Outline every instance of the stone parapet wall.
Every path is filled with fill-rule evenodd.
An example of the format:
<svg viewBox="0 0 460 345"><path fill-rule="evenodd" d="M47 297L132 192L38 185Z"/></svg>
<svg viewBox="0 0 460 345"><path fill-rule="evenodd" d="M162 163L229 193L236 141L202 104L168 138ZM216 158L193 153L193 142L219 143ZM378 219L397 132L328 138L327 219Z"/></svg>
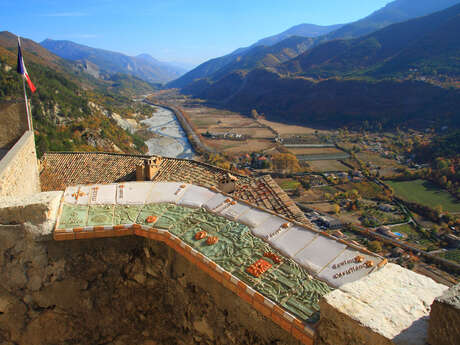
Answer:
<svg viewBox="0 0 460 345"><path fill-rule="evenodd" d="M4 148L7 149L11 148L21 137L28 129L27 118L25 108L25 101L0 101L0 116L1 120L0 133L0 149Z"/></svg>
<svg viewBox="0 0 460 345"><path fill-rule="evenodd" d="M33 132L27 130L16 143L0 161L0 197L9 196L23 196L40 192L40 187L38 170L38 166L35 147L34 136Z"/></svg>
<svg viewBox="0 0 460 345"><path fill-rule="evenodd" d="M0 251L9 255L0 257L0 343L27 345L79 344L84 345L104 344L108 345L201 344L274 344L299 345L297 340L234 293L224 288L197 265L193 264L164 243L135 237L58 242L33 240L33 230L18 226L0 226Z"/></svg>
<svg viewBox="0 0 460 345"><path fill-rule="evenodd" d="M428 343L431 345L457 345L460 341L460 284L451 288L441 296L436 299L431 308L429 329L428 336Z"/></svg>

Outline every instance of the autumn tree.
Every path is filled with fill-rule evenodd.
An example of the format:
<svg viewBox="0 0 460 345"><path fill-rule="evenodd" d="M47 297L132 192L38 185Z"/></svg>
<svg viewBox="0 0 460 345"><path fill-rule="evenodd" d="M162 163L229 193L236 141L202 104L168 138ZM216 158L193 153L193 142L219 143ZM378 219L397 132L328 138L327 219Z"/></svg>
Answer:
<svg viewBox="0 0 460 345"><path fill-rule="evenodd" d="M369 251L370 249L373 253L374 252L378 253L382 251L382 243L379 241L370 241L368 245Z"/></svg>
<svg viewBox="0 0 460 345"><path fill-rule="evenodd" d="M288 153L280 153L272 156L272 160L273 168L277 172L292 173L296 172L300 170L300 166L298 161L295 155Z"/></svg>
<svg viewBox="0 0 460 345"><path fill-rule="evenodd" d="M341 213L340 212L340 206L338 204L334 204L333 206L333 210L335 214Z"/></svg>

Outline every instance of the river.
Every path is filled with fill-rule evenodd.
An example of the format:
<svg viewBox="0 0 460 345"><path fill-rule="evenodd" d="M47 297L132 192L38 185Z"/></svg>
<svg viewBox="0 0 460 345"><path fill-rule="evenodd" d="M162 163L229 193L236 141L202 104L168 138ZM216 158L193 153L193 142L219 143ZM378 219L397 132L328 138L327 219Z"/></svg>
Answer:
<svg viewBox="0 0 460 345"><path fill-rule="evenodd" d="M149 131L156 133L157 137L150 139L145 142L148 147L148 154L176 158L192 159L195 154L186 134L182 128L175 115L171 110L157 106L151 106L156 109L156 111L153 116L148 119L141 121L143 124L147 125Z"/></svg>

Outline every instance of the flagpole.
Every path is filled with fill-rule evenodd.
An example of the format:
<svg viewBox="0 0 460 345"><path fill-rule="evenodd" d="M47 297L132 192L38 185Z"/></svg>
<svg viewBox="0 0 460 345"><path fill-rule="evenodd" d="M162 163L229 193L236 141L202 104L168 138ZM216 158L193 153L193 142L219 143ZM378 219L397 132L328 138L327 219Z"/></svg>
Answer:
<svg viewBox="0 0 460 345"><path fill-rule="evenodd" d="M23 76L23 86L25 103L27 116L28 127L31 132L33 130L31 117L30 114L29 106L28 101L26 90L25 82L25 78Z"/></svg>
<svg viewBox="0 0 460 345"><path fill-rule="evenodd" d="M31 132L33 129L32 119L31 119L29 107L27 95L24 76L22 76L23 83L23 87L25 103L27 117L28 127ZM18 35L18 41L20 46L20 38Z"/></svg>

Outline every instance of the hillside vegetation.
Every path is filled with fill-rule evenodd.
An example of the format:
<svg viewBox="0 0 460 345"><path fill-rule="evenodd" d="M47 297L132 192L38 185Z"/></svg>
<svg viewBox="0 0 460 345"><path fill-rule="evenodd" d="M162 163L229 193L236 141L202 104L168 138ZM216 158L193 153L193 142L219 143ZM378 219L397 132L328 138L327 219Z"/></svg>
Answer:
<svg viewBox="0 0 460 345"><path fill-rule="evenodd" d="M76 73L68 62L50 53L39 45L32 41L24 39L22 45L25 62L30 76L37 87L37 91L32 96L29 91L38 152L69 150L82 150L89 151L94 150L138 153L143 152L146 148L142 140L122 129L108 115L114 111L124 115L141 114L148 114L149 108L133 102L125 95L132 95L134 89L140 85L133 77L121 75L113 81L102 82L95 80L92 76ZM17 49L15 45L16 38L13 34L2 32L0 36L0 96L1 100L23 99L23 95L21 78L16 71ZM151 91L152 87L142 81L144 88Z"/></svg>

